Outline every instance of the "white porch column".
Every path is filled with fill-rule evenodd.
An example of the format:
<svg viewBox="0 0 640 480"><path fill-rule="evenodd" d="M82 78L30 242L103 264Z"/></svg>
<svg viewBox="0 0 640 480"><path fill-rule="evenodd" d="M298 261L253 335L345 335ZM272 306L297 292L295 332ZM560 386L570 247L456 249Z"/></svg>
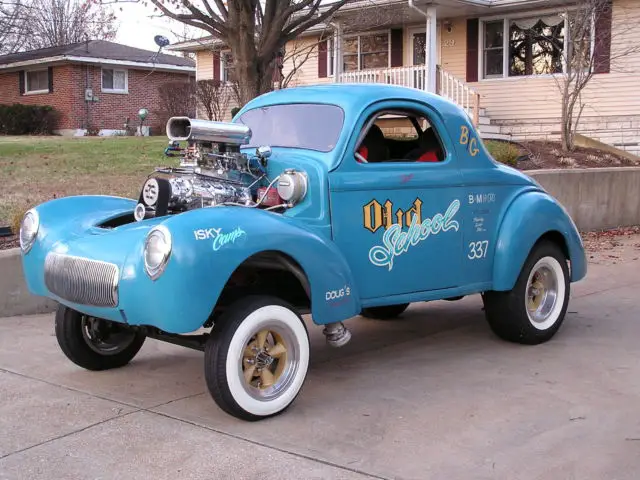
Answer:
<svg viewBox="0 0 640 480"><path fill-rule="evenodd" d="M437 15L435 7L429 7L427 10L426 33L426 47L427 83L427 92L436 93L437 57L438 48L437 41Z"/></svg>
<svg viewBox="0 0 640 480"><path fill-rule="evenodd" d="M341 69L343 64L342 59L342 49L341 45L342 33L342 28L340 22L335 21L331 23L334 28L333 39L333 62L334 82L339 82L340 80Z"/></svg>

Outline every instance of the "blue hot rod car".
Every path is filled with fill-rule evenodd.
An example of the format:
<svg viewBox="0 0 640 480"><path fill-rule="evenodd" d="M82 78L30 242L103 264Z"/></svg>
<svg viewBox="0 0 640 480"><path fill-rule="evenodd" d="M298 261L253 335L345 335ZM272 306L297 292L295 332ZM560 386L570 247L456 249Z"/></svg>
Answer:
<svg viewBox="0 0 640 480"><path fill-rule="evenodd" d="M122 367L136 355L147 336L204 351L206 383L216 403L228 413L251 421L280 413L292 403L306 378L309 362L309 337L300 315L309 312L332 346L343 346L351 337L343 321L358 315L371 318L398 317L411 303L481 294L489 326L500 338L528 345L548 341L561 326L569 302L570 284L586 276L586 260L579 232L565 210L531 178L492 159L465 111L443 98L412 89L383 85L330 85L287 89L260 96L243 107L229 124L176 117L167 122L168 156L179 156L179 167L158 168L145 181L136 200L107 196L66 197L41 204L24 215L20 235L24 272L31 292L59 301L54 327L60 347L70 360L89 370Z"/></svg>

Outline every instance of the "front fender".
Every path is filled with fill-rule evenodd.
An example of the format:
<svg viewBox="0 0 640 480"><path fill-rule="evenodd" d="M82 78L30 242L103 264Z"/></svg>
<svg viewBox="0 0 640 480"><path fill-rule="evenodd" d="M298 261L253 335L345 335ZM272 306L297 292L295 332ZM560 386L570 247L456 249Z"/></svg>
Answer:
<svg viewBox="0 0 640 480"><path fill-rule="evenodd" d="M332 241L307 228L299 221L278 214L251 208L237 207L217 207L189 211L166 219L162 224L172 233L173 251L165 272L156 282L141 277L129 294L122 291L123 301L130 295L146 298L173 297L173 301L185 295L180 301L190 304L183 311L198 312L197 315L168 318L160 300L157 305L145 303L146 312L130 312L129 319L134 324L137 318L152 318L164 330L177 333L193 331L201 327L214 307L226 283L234 271L249 257L264 251L277 251L288 255L301 266L309 280L311 293L312 315L315 323L324 324L344 320L360 313L359 296L349 268L341 253ZM139 272L143 269L141 250L138 255L130 255L124 271ZM225 242L215 242L215 235L228 235Z"/></svg>
<svg viewBox="0 0 640 480"><path fill-rule="evenodd" d="M551 232L556 232L562 235L566 244L571 264L571 282L577 282L586 276L587 262L581 237L574 223L564 208L552 197L545 192L537 191L528 191L515 198L506 210L498 232L493 271L493 289L499 291L506 291L512 289L531 250L537 241L544 235Z"/></svg>

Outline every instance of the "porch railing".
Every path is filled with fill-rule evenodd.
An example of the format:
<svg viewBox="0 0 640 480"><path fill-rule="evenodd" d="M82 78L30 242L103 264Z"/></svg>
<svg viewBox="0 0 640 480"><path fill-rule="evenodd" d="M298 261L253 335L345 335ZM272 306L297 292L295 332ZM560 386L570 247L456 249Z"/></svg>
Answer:
<svg viewBox="0 0 640 480"><path fill-rule="evenodd" d="M463 108L473 119L473 123L477 126L479 122L480 96L476 91L461 80L443 69L438 64L436 79L436 93L441 96L448 99Z"/></svg>
<svg viewBox="0 0 640 480"><path fill-rule="evenodd" d="M423 90L427 90L427 70L425 65L419 65L417 66L398 67L377 69L369 69L357 71L344 72L339 75L338 81L342 83L383 83L408 87Z"/></svg>
<svg viewBox="0 0 640 480"><path fill-rule="evenodd" d="M362 70L341 73L336 80L341 83L382 83L403 86L426 91L428 86L427 65L422 65L412 66ZM473 119L474 124L478 125L479 115L480 95L461 80L437 66L436 81L436 93L452 101L464 109Z"/></svg>

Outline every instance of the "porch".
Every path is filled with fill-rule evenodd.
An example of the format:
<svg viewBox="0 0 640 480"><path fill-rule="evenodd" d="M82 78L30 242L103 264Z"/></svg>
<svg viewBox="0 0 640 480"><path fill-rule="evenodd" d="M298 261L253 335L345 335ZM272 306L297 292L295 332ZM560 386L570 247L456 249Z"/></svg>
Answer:
<svg viewBox="0 0 640 480"><path fill-rule="evenodd" d="M414 65L412 66L372 69L344 72L337 75L334 81L342 83L381 83L402 86L427 91L431 91L455 103L465 110L477 127L480 123L480 94L460 79L445 70L439 65L435 65L436 77L435 88L431 89L428 82L429 70L428 65Z"/></svg>

